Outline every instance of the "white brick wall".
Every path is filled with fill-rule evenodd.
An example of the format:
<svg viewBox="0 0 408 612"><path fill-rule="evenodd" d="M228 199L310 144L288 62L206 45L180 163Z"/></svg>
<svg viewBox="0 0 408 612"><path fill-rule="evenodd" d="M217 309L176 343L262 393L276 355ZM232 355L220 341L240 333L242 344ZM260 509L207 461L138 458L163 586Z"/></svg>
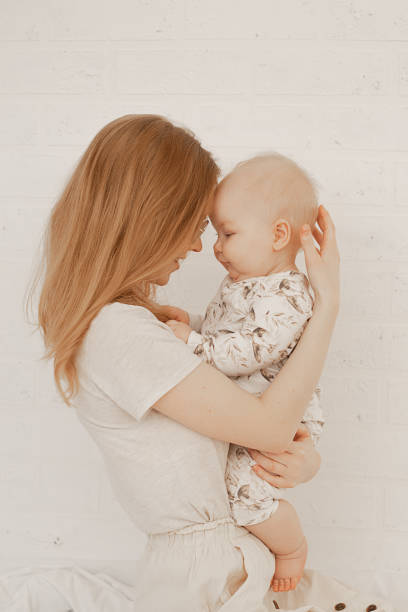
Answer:
<svg viewBox="0 0 408 612"><path fill-rule="evenodd" d="M378 578L395 598L404 599L403 587L408 578L408 444L408 359L408 20L405 0L273 0L209 0L201 3L196 0L86 0L21 2L3 0L0 24L0 210L0 264L3 292L0 327L0 396L1 409L0 446L0 566L79 559L86 568L103 568L123 578L141 552L146 537L135 529L114 500L98 452L73 415L56 396L49 365L39 362L42 344L23 321L22 301L42 227L53 202L90 139L107 121L129 112L160 112L193 129L227 171L236 161L264 149L274 149L292 156L310 171L320 185L321 199L334 214L342 256L342 307L323 379L328 424L321 446L324 465L314 481L291 491L310 539L310 565L357 585L369 587ZM202 254L191 255L162 294L169 301L195 311L203 310L225 272L210 256L214 233L208 229Z"/></svg>

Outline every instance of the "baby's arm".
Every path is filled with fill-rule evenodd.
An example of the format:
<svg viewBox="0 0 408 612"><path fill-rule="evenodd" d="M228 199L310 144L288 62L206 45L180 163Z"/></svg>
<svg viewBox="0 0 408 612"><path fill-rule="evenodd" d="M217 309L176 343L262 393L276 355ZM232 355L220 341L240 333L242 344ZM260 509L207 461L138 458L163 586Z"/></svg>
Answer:
<svg viewBox="0 0 408 612"><path fill-rule="evenodd" d="M187 344L193 348L195 354L221 371L228 376L249 375L256 371L273 363L278 363L291 352L300 336L308 319L311 315L311 310L302 312L290 304L284 295L274 294L273 295L254 299L250 305L248 317L239 330L222 329L213 334L202 334L192 331L188 337Z"/></svg>

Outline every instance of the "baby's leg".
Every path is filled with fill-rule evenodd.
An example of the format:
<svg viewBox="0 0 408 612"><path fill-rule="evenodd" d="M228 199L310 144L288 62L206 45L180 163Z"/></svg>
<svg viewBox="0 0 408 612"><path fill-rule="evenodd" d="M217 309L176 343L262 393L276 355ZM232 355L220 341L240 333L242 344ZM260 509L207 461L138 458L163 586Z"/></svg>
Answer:
<svg viewBox="0 0 408 612"><path fill-rule="evenodd" d="M291 504L285 500L279 500L279 505L276 511L266 520L258 524L245 526L248 530L265 543L275 556L275 572L271 584L274 591L286 591L294 589L302 576L307 554L307 543L302 531L299 519L295 510Z"/></svg>

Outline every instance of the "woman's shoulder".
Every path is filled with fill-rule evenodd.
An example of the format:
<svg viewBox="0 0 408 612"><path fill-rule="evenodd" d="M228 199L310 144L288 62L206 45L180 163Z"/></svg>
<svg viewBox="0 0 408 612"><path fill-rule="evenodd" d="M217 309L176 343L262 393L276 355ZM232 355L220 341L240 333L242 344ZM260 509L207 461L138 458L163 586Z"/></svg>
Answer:
<svg viewBox="0 0 408 612"><path fill-rule="evenodd" d="M92 322L91 327L104 327L111 324L115 325L121 323L130 325L145 324L165 326L165 324L158 320L155 316L149 309L142 306L126 304L119 302L112 302L101 308L101 309Z"/></svg>
<svg viewBox="0 0 408 612"><path fill-rule="evenodd" d="M119 302L114 302L104 305L94 319L91 325L105 324L110 321L127 320L131 319L141 321L158 321L158 320L149 309L141 306L127 304Z"/></svg>
<svg viewBox="0 0 408 612"><path fill-rule="evenodd" d="M97 394L101 391L123 409L139 419L150 406L180 380L201 363L201 359L192 352L183 341L176 337L169 326L159 320L147 308L114 302L104 306L93 319L78 353L77 362L79 376L83 385Z"/></svg>
<svg viewBox="0 0 408 612"><path fill-rule="evenodd" d="M141 306L125 304L120 302L114 302L103 306L91 323L85 338L85 343L88 348L108 343L112 345L119 343L133 342L139 336L144 335L160 337L164 335L169 338L176 338L170 328L164 323L157 319L153 313L148 309Z"/></svg>

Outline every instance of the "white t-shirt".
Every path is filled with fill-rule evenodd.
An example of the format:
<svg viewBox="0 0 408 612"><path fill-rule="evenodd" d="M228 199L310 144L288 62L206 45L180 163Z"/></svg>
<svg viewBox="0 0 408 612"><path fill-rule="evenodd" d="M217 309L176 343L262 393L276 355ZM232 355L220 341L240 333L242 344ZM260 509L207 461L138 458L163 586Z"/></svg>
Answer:
<svg viewBox="0 0 408 612"><path fill-rule="evenodd" d="M203 362L184 342L176 337L168 326L161 322L146 308L114 302L102 308L91 324L81 347L76 361L81 389L72 401L79 418L98 446L104 459L113 488L120 503L139 529L146 533L159 533L230 516L229 506L224 477L229 442L214 440L190 429L151 408L156 401Z"/></svg>
<svg viewBox="0 0 408 612"><path fill-rule="evenodd" d="M201 361L166 325L160 322L145 308L114 303L104 307L93 321L80 350L77 361L80 390L74 401L78 416L100 449L119 500L139 529L153 535L148 538L148 546L138 563L133 588L103 574L92 575L79 568L55 568L23 576L22 587L17 594L12 575L7 572L0 595L5 595L8 610L11 596L16 610L39 611L45 609L40 600L45 591L43 585L49 585L54 608L56 593L63 595L68 607L94 612L145 611L191 612L195 610L276 611L274 600L279 600L279 609L303 612L330 610L335 602L345 602L347 609L362 610L375 601L379 610L391 612L391 607L383 607L377 599L367 599L336 581L308 569L297 589L288 593L275 593L268 588L274 569L273 555L264 544L243 527L236 526L232 521L224 478L228 447L228 443L205 437L150 409L157 399L191 372ZM175 536L162 533L185 528L185 533Z"/></svg>

